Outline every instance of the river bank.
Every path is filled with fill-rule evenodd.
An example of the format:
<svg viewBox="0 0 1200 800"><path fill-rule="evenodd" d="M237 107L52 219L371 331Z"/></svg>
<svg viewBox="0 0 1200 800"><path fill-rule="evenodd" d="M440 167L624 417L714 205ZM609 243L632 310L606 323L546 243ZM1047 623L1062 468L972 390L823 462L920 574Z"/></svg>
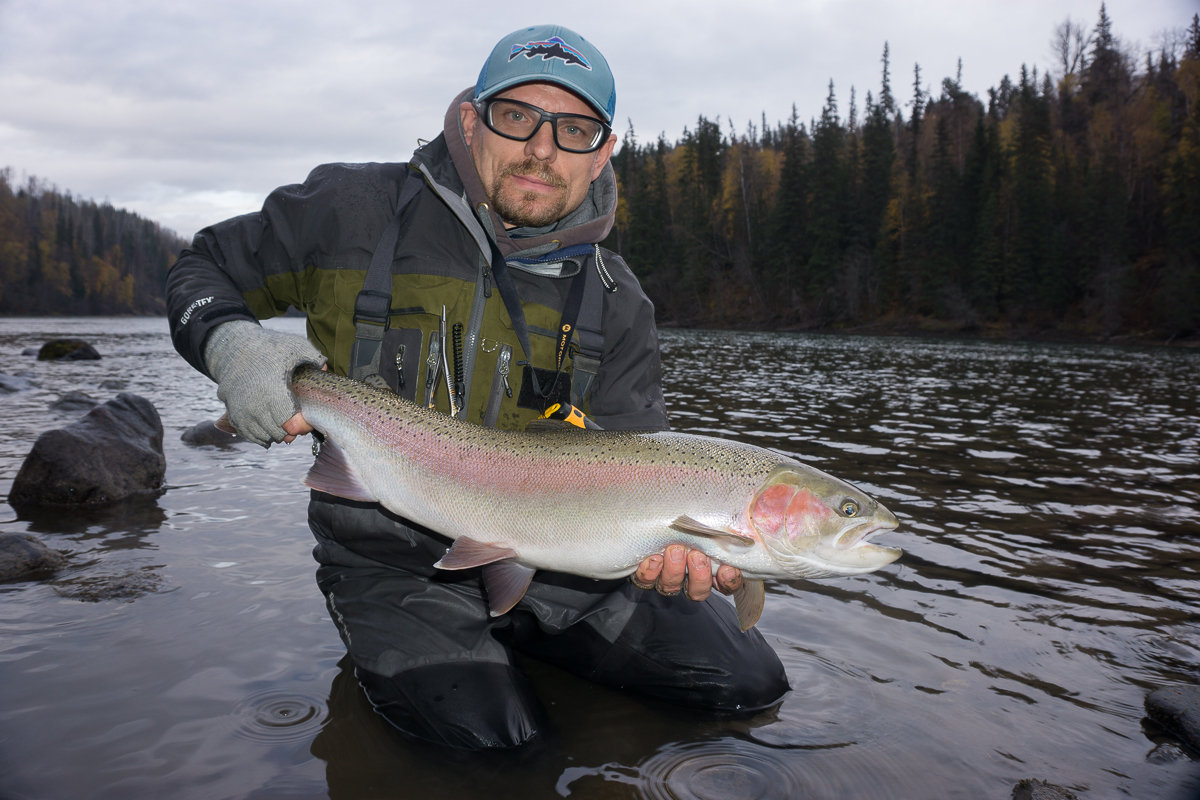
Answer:
<svg viewBox="0 0 1200 800"><path fill-rule="evenodd" d="M681 324L670 321L658 321L659 328L684 330L697 329L830 334L861 336L916 337L952 340L1079 344L1154 346L1200 349L1200 331L1193 331L1181 336L1167 337L1153 331L1138 331L1120 330L1110 334L1089 326L1046 326L1018 325L1001 322L978 323L961 320L946 320L921 316L888 316L868 323L802 324L786 322L775 326L758 323L744 326L700 323Z"/></svg>

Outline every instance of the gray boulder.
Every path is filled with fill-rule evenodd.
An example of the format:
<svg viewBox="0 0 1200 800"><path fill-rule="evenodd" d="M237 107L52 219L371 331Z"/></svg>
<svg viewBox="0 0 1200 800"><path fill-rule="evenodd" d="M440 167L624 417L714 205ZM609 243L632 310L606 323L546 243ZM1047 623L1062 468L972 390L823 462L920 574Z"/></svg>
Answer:
<svg viewBox="0 0 1200 800"><path fill-rule="evenodd" d="M51 572L65 564L65 558L59 553L51 549L35 537L27 534L7 533L0 533L0 581L21 580L38 574Z"/></svg>
<svg viewBox="0 0 1200 800"><path fill-rule="evenodd" d="M163 449L163 430L159 414L151 402L137 395L122 393L115 398L95 408L79 420L65 427L45 432L38 438L14 480L9 499L11 506L76 506L109 504L130 496L155 492L161 489L166 465Z"/></svg>
<svg viewBox="0 0 1200 800"><path fill-rule="evenodd" d="M59 339L47 342L40 349L37 356L38 360L98 360L102 358L91 344L83 340L75 339Z"/></svg>
<svg viewBox="0 0 1200 800"><path fill-rule="evenodd" d="M212 445L223 446L246 442L247 440L235 434L228 433L217 428L214 421L205 421L196 424L182 434L181 440L189 445L198 446Z"/></svg>
<svg viewBox="0 0 1200 800"><path fill-rule="evenodd" d="M1153 691L1146 697L1144 705L1148 716L1168 731L1177 736L1185 743L1200 753L1200 686L1192 685L1166 687Z"/></svg>

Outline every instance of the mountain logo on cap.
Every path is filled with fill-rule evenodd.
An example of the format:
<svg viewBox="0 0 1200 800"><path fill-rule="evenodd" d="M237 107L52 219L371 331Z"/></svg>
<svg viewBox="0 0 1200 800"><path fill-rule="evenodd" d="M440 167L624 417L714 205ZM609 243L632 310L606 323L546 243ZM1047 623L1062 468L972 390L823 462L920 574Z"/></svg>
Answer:
<svg viewBox="0 0 1200 800"><path fill-rule="evenodd" d="M509 58L509 62L522 54L531 59L540 55L544 61L556 58L562 59L567 64L576 64L590 71L591 67L586 58L577 50L568 45L564 40L557 36L553 36L547 40L528 42L524 44L513 44Z"/></svg>

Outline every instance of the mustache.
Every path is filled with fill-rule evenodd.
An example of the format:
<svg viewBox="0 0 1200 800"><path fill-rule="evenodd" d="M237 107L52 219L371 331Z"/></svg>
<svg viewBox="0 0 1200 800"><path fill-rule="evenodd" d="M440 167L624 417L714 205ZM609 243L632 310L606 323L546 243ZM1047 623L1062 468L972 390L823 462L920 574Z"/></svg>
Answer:
<svg viewBox="0 0 1200 800"><path fill-rule="evenodd" d="M521 176L531 176L558 189L567 188L567 183L563 178L551 171L549 167L535 159L531 157L524 161L510 164L503 169L500 175L501 179L514 175Z"/></svg>

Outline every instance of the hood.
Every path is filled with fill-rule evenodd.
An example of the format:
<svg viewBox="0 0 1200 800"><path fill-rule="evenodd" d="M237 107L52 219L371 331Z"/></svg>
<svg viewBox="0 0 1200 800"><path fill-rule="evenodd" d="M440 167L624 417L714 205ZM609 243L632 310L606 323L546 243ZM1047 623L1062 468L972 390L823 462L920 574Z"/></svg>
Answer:
<svg viewBox="0 0 1200 800"><path fill-rule="evenodd" d="M531 253L541 255L563 247L601 242L608 234L614 223L617 200L615 175L610 162L591 186L582 204L548 230L514 229L511 233L532 233L513 239L489 203L488 220L480 220L484 228L493 232L501 253L507 258ZM468 88L453 100L445 115L443 135L445 150L432 143L418 150L413 160L416 165L424 164L428 173L437 181L458 194L465 194L469 206L476 213L480 203L489 202L463 136L459 120L459 104L473 96L473 88ZM450 164L436 157L440 153L448 153Z"/></svg>

